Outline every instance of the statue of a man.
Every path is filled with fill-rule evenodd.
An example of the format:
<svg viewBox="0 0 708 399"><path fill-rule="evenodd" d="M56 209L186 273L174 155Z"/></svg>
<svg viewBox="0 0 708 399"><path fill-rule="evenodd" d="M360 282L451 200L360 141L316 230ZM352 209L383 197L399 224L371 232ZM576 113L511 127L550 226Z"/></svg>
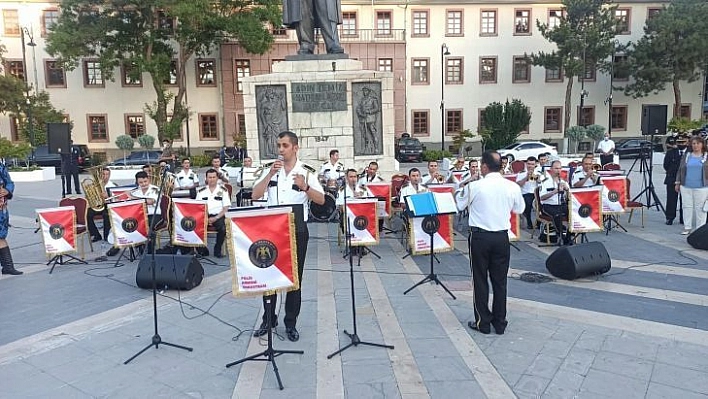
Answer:
<svg viewBox="0 0 708 399"><path fill-rule="evenodd" d="M340 44L337 29L337 25L342 23L341 5L340 0L283 0L283 24L287 27L296 30L299 46L298 54L313 54L316 45L315 41L314 28L319 28L324 40L328 54L337 54L345 52Z"/></svg>

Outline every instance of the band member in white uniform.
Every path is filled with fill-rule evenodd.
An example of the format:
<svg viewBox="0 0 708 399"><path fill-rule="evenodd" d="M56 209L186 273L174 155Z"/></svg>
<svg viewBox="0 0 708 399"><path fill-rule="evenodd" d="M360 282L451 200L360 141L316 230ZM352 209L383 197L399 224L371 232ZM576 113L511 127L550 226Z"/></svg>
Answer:
<svg viewBox="0 0 708 399"><path fill-rule="evenodd" d="M400 193L400 198L399 202L405 203L405 197L416 194L427 192L429 189L421 184L421 179L420 170L417 168L411 168L408 173L409 177L409 183L405 187L401 188Z"/></svg>
<svg viewBox="0 0 708 399"><path fill-rule="evenodd" d="M214 257L219 258L223 258L222 249L226 234L225 220L224 216L231 204L231 201L228 190L218 182L218 175L217 171L213 169L209 169L206 173L206 186L197 191L197 199L207 202L208 223L212 225L216 229L217 233L215 245L213 251Z"/></svg>
<svg viewBox="0 0 708 399"><path fill-rule="evenodd" d="M212 159L211 163L212 169L214 169L217 173L218 179L220 183L229 183L229 175L227 171L225 169L221 168L221 160L219 156L215 155Z"/></svg>
<svg viewBox="0 0 708 399"><path fill-rule="evenodd" d="M373 161L369 163L369 164L365 172L364 176L361 177L358 182L358 186L364 186L368 183L377 182L384 182L384 179L377 174L379 166L377 162Z"/></svg>
<svg viewBox="0 0 708 399"><path fill-rule="evenodd" d="M439 163L436 161L428 161L428 173L422 176L422 184L426 185L433 184L440 184L445 183L445 176L439 172Z"/></svg>
<svg viewBox="0 0 708 399"><path fill-rule="evenodd" d="M569 184L560 178L560 173L562 169L560 161L553 161L548 172L548 177L539 183L539 194L541 202L541 206L544 213L552 217L557 236L561 238L563 229L563 222L566 217L568 212L567 201L567 195L569 191ZM571 243L571 236L569 230L563 237L563 243L567 245Z"/></svg>
<svg viewBox="0 0 708 399"><path fill-rule="evenodd" d="M139 188L129 193L130 199L144 199L147 205L148 223L148 227L153 226L153 219L156 218L154 226L157 226L161 220L161 211L158 200L159 188L157 186L150 184L150 179L146 172L140 171L135 176ZM154 243L150 242L148 246L148 253L151 253Z"/></svg>
<svg viewBox="0 0 708 399"><path fill-rule="evenodd" d="M299 149L298 136L289 130L278 134L277 144L279 154L281 158L273 162L268 173L264 173L254 186L253 191L253 199L261 199L268 191L268 205L303 204L303 221L307 223L310 199L321 206L325 203L324 191L318 180L316 170L298 160L297 155ZM296 326L301 306L301 288L287 293L285 304L285 313L284 322L288 339L294 342L299 340L299 333ZM296 234L298 274L301 287L305 260L309 238L309 232L305 223L296 223L297 229ZM277 326L277 319L275 315L276 294L264 298L264 308L267 300L271 301L271 312L272 327ZM267 316L264 312L262 325L254 332L254 336L259 337L268 333Z"/></svg>
<svg viewBox="0 0 708 399"><path fill-rule="evenodd" d="M180 172L176 174L176 184L177 188L182 189L189 189L196 188L199 184L199 179L197 173L191 169L191 162L189 158L184 158L182 161L182 168Z"/></svg>
<svg viewBox="0 0 708 399"><path fill-rule="evenodd" d="M339 160L339 151L336 149L332 149L329 154L330 160L324 163L320 168L319 175L323 177L324 181L329 183L332 179L336 181L339 177L343 175L345 169L343 164Z"/></svg>
<svg viewBox="0 0 708 399"><path fill-rule="evenodd" d="M518 174L516 178L517 184L521 187L521 191L525 202L525 208L523 214L526 220L528 230L534 229L531 217L531 213L535 196L535 190L541 177L540 173L536 171L537 161L535 157L531 156L526 159L526 169Z"/></svg>
<svg viewBox="0 0 708 399"><path fill-rule="evenodd" d="M363 196L365 192L357 186L357 174L356 170L352 169L348 169L346 172L346 185L343 190L340 190L340 193L337 197L336 201L336 205L340 206L344 206L344 198L350 199L351 198L359 198Z"/></svg>
<svg viewBox="0 0 708 399"><path fill-rule="evenodd" d="M90 207L87 211L87 227L93 243L103 239L107 239L110 232L110 222L107 207L104 207L103 211L97 212ZM111 170L107 168L102 168L102 177L101 182L102 190L101 195L104 200L108 198L108 194L106 188L116 187L116 184L110 180ZM95 223L94 216L101 214L103 219L103 238L100 233L99 233Z"/></svg>
<svg viewBox="0 0 708 399"><path fill-rule="evenodd" d="M479 180L480 178L478 161L475 159L473 159L468 162L468 169L462 177L460 184L461 187L473 181Z"/></svg>
<svg viewBox="0 0 708 399"><path fill-rule="evenodd" d="M593 168L593 158L585 157L582 161L582 170L576 171L574 172L572 180L572 184L575 188L592 186L600 184L600 176Z"/></svg>
<svg viewBox="0 0 708 399"><path fill-rule="evenodd" d="M241 207L244 199L250 200L252 196L252 192L250 188L244 190L244 168L251 168L253 163L251 157L247 156L243 158L243 164L240 171L236 177L236 184L240 189L236 196L236 202L238 207Z"/></svg>

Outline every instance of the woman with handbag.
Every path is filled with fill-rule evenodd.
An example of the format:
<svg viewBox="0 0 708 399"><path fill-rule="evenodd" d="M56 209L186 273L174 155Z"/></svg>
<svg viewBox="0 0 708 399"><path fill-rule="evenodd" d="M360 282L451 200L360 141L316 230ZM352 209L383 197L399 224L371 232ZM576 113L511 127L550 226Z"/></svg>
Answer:
<svg viewBox="0 0 708 399"><path fill-rule="evenodd" d="M689 148L684 154L681 160L675 183L675 187L676 191L681 193L683 202L684 222L684 230L680 233L687 236L692 230L693 225L697 229L706 223L706 212L708 212L708 153L706 149L706 144L700 136L693 136L689 142ZM695 219L695 226L693 223Z"/></svg>

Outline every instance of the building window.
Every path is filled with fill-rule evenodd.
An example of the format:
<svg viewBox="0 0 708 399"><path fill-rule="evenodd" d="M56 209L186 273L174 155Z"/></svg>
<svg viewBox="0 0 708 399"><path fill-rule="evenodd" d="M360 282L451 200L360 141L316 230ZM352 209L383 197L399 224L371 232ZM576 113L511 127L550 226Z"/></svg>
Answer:
<svg viewBox="0 0 708 399"><path fill-rule="evenodd" d="M218 140L219 136L218 127L218 120L216 114L199 114L200 128L200 138L203 140Z"/></svg>
<svg viewBox="0 0 708 399"><path fill-rule="evenodd" d="M245 137L246 133L246 123L245 114L238 114L237 117L237 127L238 131L237 132L239 136L241 136Z"/></svg>
<svg viewBox="0 0 708 399"><path fill-rule="evenodd" d="M613 131L627 131L627 106L613 106L611 116L611 127Z"/></svg>
<svg viewBox="0 0 708 399"><path fill-rule="evenodd" d="M101 67L99 62L95 60L83 60L83 69L84 87L105 87L105 82L102 75Z"/></svg>
<svg viewBox="0 0 708 399"><path fill-rule="evenodd" d="M412 84L429 84L429 76L428 78L429 70L428 66L429 64L429 59L412 59Z"/></svg>
<svg viewBox="0 0 708 399"><path fill-rule="evenodd" d="M679 108L679 117L689 119L690 121L691 117L691 104L682 104Z"/></svg>
<svg viewBox="0 0 708 399"><path fill-rule="evenodd" d="M555 68L546 68L545 71L545 81L548 82L562 82L563 78L562 69L558 67L553 67Z"/></svg>
<svg viewBox="0 0 708 399"><path fill-rule="evenodd" d="M197 86L216 86L215 75L215 67L216 63L214 59L196 59L197 79Z"/></svg>
<svg viewBox="0 0 708 399"><path fill-rule="evenodd" d="M497 57L481 57L479 71L480 69L480 83L497 83Z"/></svg>
<svg viewBox="0 0 708 399"><path fill-rule="evenodd" d="M448 10L446 20L446 36L463 36L463 10Z"/></svg>
<svg viewBox="0 0 708 399"><path fill-rule="evenodd" d="M177 85L178 73L178 67L177 60L171 60L170 65L169 74L170 75L163 79L163 84L169 86L175 86Z"/></svg>
<svg viewBox="0 0 708 399"><path fill-rule="evenodd" d="M243 92L243 81L242 83L243 78L250 76L250 60L235 60L234 63L235 63L236 85L236 92Z"/></svg>
<svg viewBox="0 0 708 399"><path fill-rule="evenodd" d="M630 32L631 14L631 10L627 8L619 8L615 10L615 16L617 24L616 27L616 34L626 35L632 33Z"/></svg>
<svg viewBox="0 0 708 399"><path fill-rule="evenodd" d="M662 9L660 8L648 8L647 11L647 20L650 20L659 15L660 12L661 14Z"/></svg>
<svg viewBox="0 0 708 399"><path fill-rule="evenodd" d="M170 16L163 10L158 10L158 21L160 29L166 34L170 36L174 35L175 29L175 18Z"/></svg>
<svg viewBox="0 0 708 399"><path fill-rule="evenodd" d="M478 110L478 132L480 132L484 130L484 124L485 108L481 108L479 109Z"/></svg>
<svg viewBox="0 0 708 399"><path fill-rule="evenodd" d="M562 111L562 107L545 107L544 112L544 132L549 133L557 132L561 132Z"/></svg>
<svg viewBox="0 0 708 399"><path fill-rule="evenodd" d="M462 110L458 109L452 109L450 110L446 110L446 122L445 131L446 135L453 135L463 130Z"/></svg>
<svg viewBox="0 0 708 399"><path fill-rule="evenodd" d="M392 58L380 58L378 61L378 70L381 71L388 72L392 72L393 70L392 66L393 60Z"/></svg>
<svg viewBox="0 0 708 399"><path fill-rule="evenodd" d="M483 36L493 36L497 34L497 10L481 10L481 29L480 34Z"/></svg>
<svg viewBox="0 0 708 399"><path fill-rule="evenodd" d="M342 36L358 36L357 29L357 21L356 12L342 12L342 18L343 22L341 28Z"/></svg>
<svg viewBox="0 0 708 399"><path fill-rule="evenodd" d="M10 124L11 140L14 142L22 141L19 133L19 127L18 118L15 116L10 115Z"/></svg>
<svg viewBox="0 0 708 399"><path fill-rule="evenodd" d="M56 9L46 9L48 10L43 10L42 15L42 21L41 34L43 37L47 35L54 25L58 22L59 16L59 11Z"/></svg>
<svg viewBox="0 0 708 399"><path fill-rule="evenodd" d="M9 60L5 62L5 68L6 76L13 76L20 80L24 81L25 78L24 73L24 64L22 60Z"/></svg>
<svg viewBox="0 0 708 399"><path fill-rule="evenodd" d="M124 63L121 68L122 80L122 87L142 87L142 72L138 66L134 63Z"/></svg>
<svg viewBox="0 0 708 399"><path fill-rule="evenodd" d="M46 83L47 87L66 87L66 79L65 70L61 67L57 61L51 60L45 60L45 69Z"/></svg>
<svg viewBox="0 0 708 399"><path fill-rule="evenodd" d="M615 55L613 59L613 69L612 67L613 79L615 81L628 81L630 75L628 66L627 62L629 58L625 55Z"/></svg>
<svg viewBox="0 0 708 399"><path fill-rule="evenodd" d="M464 65L462 57L457 57L453 58L451 57L447 58L445 63L446 67L445 80L446 84L463 84L463 77Z"/></svg>
<svg viewBox="0 0 708 399"><path fill-rule="evenodd" d="M101 115L87 115L87 120L89 137L89 141L92 142L98 141L99 142L108 142L108 132L107 115L103 114Z"/></svg>
<svg viewBox="0 0 708 399"><path fill-rule="evenodd" d="M20 28L18 16L18 10L14 9L4 9L2 12L3 17L4 35L7 36L20 36Z"/></svg>
<svg viewBox="0 0 708 399"><path fill-rule="evenodd" d="M595 123L595 106L585 106L580 110L578 117L578 125L583 126L587 126L591 125Z"/></svg>
<svg viewBox="0 0 708 399"><path fill-rule="evenodd" d="M594 60L586 60L584 75L578 77L578 81L595 81L596 77L596 65Z"/></svg>
<svg viewBox="0 0 708 399"><path fill-rule="evenodd" d="M271 31L273 36L287 36L287 29L284 27L283 26L276 28L272 28L272 30Z"/></svg>
<svg viewBox="0 0 708 399"><path fill-rule="evenodd" d="M548 13L548 28L551 29L558 27L560 25L563 14L563 13L562 9L551 9Z"/></svg>
<svg viewBox="0 0 708 399"><path fill-rule="evenodd" d="M390 36L392 33L391 28L392 30L392 15L391 11L376 11L376 36Z"/></svg>
<svg viewBox="0 0 708 399"><path fill-rule="evenodd" d="M426 10L413 10L412 13L412 37L425 37L429 36L428 28L429 12Z"/></svg>
<svg viewBox="0 0 708 399"><path fill-rule="evenodd" d="M126 134L135 139L144 134L145 134L145 130L144 115L140 114L129 114L125 116L125 128Z"/></svg>
<svg viewBox="0 0 708 399"><path fill-rule="evenodd" d="M512 83L529 83L530 81L531 66L527 58L523 56L515 56L513 59L513 76Z"/></svg>
<svg viewBox="0 0 708 399"><path fill-rule="evenodd" d="M413 121L412 132L413 136L430 136L430 129L429 110L412 110L413 117Z"/></svg>
<svg viewBox="0 0 708 399"><path fill-rule="evenodd" d="M527 35L531 34L531 9L515 9L514 28L514 35Z"/></svg>

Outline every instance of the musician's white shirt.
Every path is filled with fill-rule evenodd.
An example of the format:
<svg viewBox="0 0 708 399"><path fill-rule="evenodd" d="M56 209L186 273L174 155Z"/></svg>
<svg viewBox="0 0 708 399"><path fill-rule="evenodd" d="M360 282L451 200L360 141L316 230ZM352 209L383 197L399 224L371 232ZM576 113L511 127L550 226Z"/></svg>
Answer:
<svg viewBox="0 0 708 399"><path fill-rule="evenodd" d="M207 205L207 210L209 215L215 215L220 213L224 207L230 207L231 201L229 194L228 189L218 183L216 187L213 191L208 185L197 191L196 199L206 201Z"/></svg>
<svg viewBox="0 0 708 399"><path fill-rule="evenodd" d="M544 195L555 190L559 185L559 183L561 187L567 186L568 183L560 179L556 182L551 176L539 183L539 197L543 197ZM564 195L562 189L561 192L555 195L550 196L550 198L541 201L542 204L553 205L560 205L562 195Z"/></svg>
<svg viewBox="0 0 708 399"><path fill-rule="evenodd" d="M338 196L336 200L336 205L340 206L344 205L344 198L358 198L363 196L364 194L363 190L361 190L355 189L353 192L350 186L346 186L345 188L344 195L340 189L340 191Z"/></svg>
<svg viewBox="0 0 708 399"><path fill-rule="evenodd" d="M441 180L436 180L433 175L429 174L426 174L422 176L421 180L422 184L423 184L427 185L432 183L435 184L441 184L445 183L445 178L443 174L440 174L441 178Z"/></svg>
<svg viewBox="0 0 708 399"><path fill-rule="evenodd" d="M159 191L159 187L154 185L150 184L145 192L140 188L137 189L131 192L132 197L141 198L152 199L156 201L152 205L148 204L147 209L148 216L155 214L160 216L161 210L159 206L158 195Z"/></svg>
<svg viewBox="0 0 708 399"><path fill-rule="evenodd" d="M357 185L360 186L365 185L368 183L372 183L372 182L376 183L380 182L384 182L384 179L382 178L378 175L376 175L372 178L371 178L367 175L364 176L358 180Z"/></svg>
<svg viewBox="0 0 708 399"><path fill-rule="evenodd" d="M199 185L199 179L197 174L191 167L187 173L183 168L179 173L176 174L176 183L178 188L184 189Z"/></svg>
<svg viewBox="0 0 708 399"><path fill-rule="evenodd" d="M217 176L221 175L218 180L221 183L228 183L230 178L228 171L221 167L219 168L214 168L217 172Z"/></svg>
<svg viewBox="0 0 708 399"><path fill-rule="evenodd" d="M109 181L102 185L104 193L108 194L107 193L107 188L111 188L116 187L118 186L113 182L110 179Z"/></svg>
<svg viewBox="0 0 708 399"><path fill-rule="evenodd" d="M279 170L277 174L272 177L270 181L277 184L273 186L269 185L266 189L267 195L267 205L303 204L303 213L305 221L308 221L309 209L309 199L307 193L303 191L297 191L293 189L294 179L295 174L305 175L307 184L311 189L324 194L324 190L320 183L316 174L307 170L301 161L297 160L295 165L291 171L286 174L284 167ZM254 186L267 177L268 173L264 172L262 176L255 182Z"/></svg>
<svg viewBox="0 0 708 399"><path fill-rule="evenodd" d="M533 194L538 184L536 181L527 180L521 188L522 194ZM521 171L523 172L518 173L516 178L516 182L519 182L527 177L528 173L527 170ZM532 173L537 176L541 176L538 173L534 172Z"/></svg>
<svg viewBox="0 0 708 399"><path fill-rule="evenodd" d="M468 225L472 227L477 227L489 231L499 231L511 229L510 212L521 214L526 206L521 193L520 187L515 183L503 177L500 173L495 172L488 174L483 178L467 185L456 193L457 208L461 211L468 207L469 211Z"/></svg>
<svg viewBox="0 0 708 399"><path fill-rule="evenodd" d="M572 184L573 186L578 182L586 177L586 174L584 170L581 169L574 172L572 180ZM588 187L596 185L596 184L593 180L594 179L588 179L583 185L582 187ZM598 178L598 183L596 183L599 184L599 180ZM599 177L599 175L595 178Z"/></svg>
<svg viewBox="0 0 708 399"><path fill-rule="evenodd" d="M331 161L326 161L320 169L319 174L324 176L324 178L328 180L331 179L336 179L343 175L344 169L344 165L340 162L335 163L337 164L332 164Z"/></svg>
<svg viewBox="0 0 708 399"><path fill-rule="evenodd" d="M422 185L423 184L418 184L416 188L411 184L410 183L404 187L401 188L399 196L400 196L400 201L403 201L405 197L416 194L423 193L428 191L428 188Z"/></svg>

